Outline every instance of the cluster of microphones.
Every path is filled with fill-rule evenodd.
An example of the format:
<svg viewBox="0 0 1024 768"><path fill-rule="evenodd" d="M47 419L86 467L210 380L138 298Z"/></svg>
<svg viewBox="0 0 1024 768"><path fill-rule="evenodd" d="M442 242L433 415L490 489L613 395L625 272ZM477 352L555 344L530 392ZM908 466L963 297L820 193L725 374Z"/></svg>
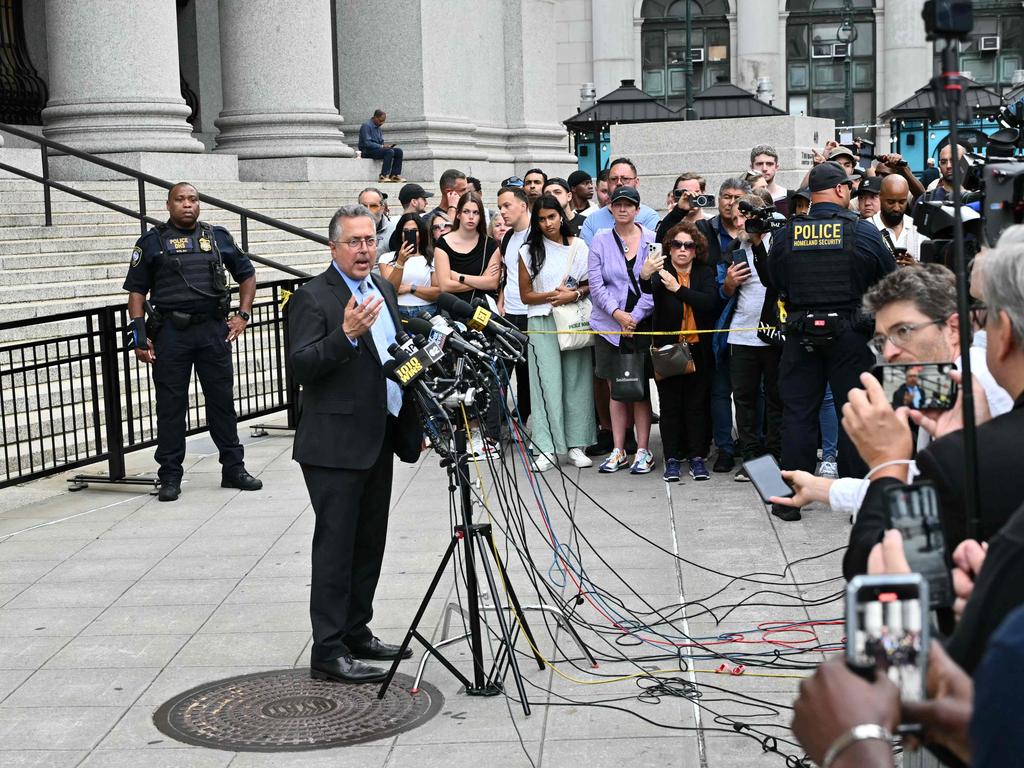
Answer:
<svg viewBox="0 0 1024 768"><path fill-rule="evenodd" d="M402 327L388 351L393 358L384 364L385 375L415 394L426 433L435 449L444 454L455 428L448 414L465 407L475 412L470 418L486 411L491 397L501 392L507 382L502 362L510 365L524 358L528 339L523 333L491 310L485 301L479 299L470 304L454 294L443 293L438 297L439 313L433 316L425 312L402 320Z"/></svg>

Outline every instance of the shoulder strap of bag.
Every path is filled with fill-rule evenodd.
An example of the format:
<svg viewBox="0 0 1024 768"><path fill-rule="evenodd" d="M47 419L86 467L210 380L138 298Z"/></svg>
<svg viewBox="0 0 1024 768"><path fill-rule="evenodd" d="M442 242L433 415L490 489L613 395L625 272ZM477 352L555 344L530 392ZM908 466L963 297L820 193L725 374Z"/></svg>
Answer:
<svg viewBox="0 0 1024 768"><path fill-rule="evenodd" d="M633 267L635 263L635 259L639 257L639 253L635 255L633 265L626 257L626 248L618 234L613 227L612 233L621 254L624 260L627 274L632 288L631 292L638 297L642 294L639 285L633 272Z"/></svg>

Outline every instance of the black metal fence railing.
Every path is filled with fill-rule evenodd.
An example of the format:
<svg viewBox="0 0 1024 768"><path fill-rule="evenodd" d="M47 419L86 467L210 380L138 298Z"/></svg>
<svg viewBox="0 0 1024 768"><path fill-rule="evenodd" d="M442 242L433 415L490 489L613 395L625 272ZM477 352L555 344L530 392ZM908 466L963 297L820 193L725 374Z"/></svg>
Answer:
<svg viewBox="0 0 1024 768"><path fill-rule="evenodd" d="M123 304L1 324L0 331L32 327L31 340L0 346L0 434L3 462L0 466L0 488L103 461L109 465L106 478L80 476L75 480L81 488L90 479L153 485L153 478L126 478L125 453L156 444L156 417L151 368L138 362L127 344L127 312ZM287 410L289 427L295 424L295 389L285 365L285 322L282 306L285 296L302 282L297 280L282 280L260 285L246 332L234 345L235 403L239 421ZM188 435L207 429L202 391L193 375L187 419Z"/></svg>

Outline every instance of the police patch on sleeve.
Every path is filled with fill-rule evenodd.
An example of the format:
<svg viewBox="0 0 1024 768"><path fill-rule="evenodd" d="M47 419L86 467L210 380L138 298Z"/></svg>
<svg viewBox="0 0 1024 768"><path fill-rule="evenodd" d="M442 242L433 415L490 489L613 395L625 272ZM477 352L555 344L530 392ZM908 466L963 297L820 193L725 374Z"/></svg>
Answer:
<svg viewBox="0 0 1024 768"><path fill-rule="evenodd" d="M140 263L142 255L142 251L141 247L137 246L133 249L131 257L130 267L135 267Z"/></svg>

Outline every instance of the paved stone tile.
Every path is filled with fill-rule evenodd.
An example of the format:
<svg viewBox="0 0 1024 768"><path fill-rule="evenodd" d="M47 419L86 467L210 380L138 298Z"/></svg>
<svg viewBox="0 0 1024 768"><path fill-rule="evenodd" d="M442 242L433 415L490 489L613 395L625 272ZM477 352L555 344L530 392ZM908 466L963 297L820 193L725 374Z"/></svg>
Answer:
<svg viewBox="0 0 1024 768"><path fill-rule="evenodd" d="M64 561L57 559L51 560L30 560L26 561L0 560L0 583L19 583L34 582L60 565Z"/></svg>
<svg viewBox="0 0 1024 768"><path fill-rule="evenodd" d="M63 636L73 635L83 630L103 609L99 607L83 607L77 608L27 609L17 610L8 608L0 609L0 637L8 638L13 637Z"/></svg>
<svg viewBox="0 0 1024 768"><path fill-rule="evenodd" d="M21 583L0 583L0 607L4 607L11 601L31 586L31 582L23 582Z"/></svg>
<svg viewBox="0 0 1024 768"><path fill-rule="evenodd" d="M260 555L246 555L230 557L192 556L169 556L153 567L147 576L154 579L171 580L218 579L235 577L240 578L246 575L258 561Z"/></svg>
<svg viewBox="0 0 1024 768"><path fill-rule="evenodd" d="M165 580L147 576L133 585L113 604L118 607L139 606L184 606L200 604L218 605L235 587L239 582L238 578Z"/></svg>
<svg viewBox="0 0 1024 768"><path fill-rule="evenodd" d="M101 747L91 753L85 761L81 763L81 768L184 768L220 768L231 763L234 753L193 747L183 750L166 748L161 745L159 747L146 747L134 749L105 749Z"/></svg>
<svg viewBox="0 0 1024 768"><path fill-rule="evenodd" d="M119 598L124 592L130 588L133 581L94 581L82 584L66 582L55 583L41 582L27 588L3 607L11 609L38 609L76 607L106 607Z"/></svg>
<svg viewBox="0 0 1024 768"><path fill-rule="evenodd" d="M129 606L109 608L84 630L84 635L166 635L195 633L215 610L215 605L182 605L173 607L163 606Z"/></svg>
<svg viewBox="0 0 1024 768"><path fill-rule="evenodd" d="M51 561L56 558L65 559L77 553L86 545L76 540L24 540L19 535L0 542L0 559L7 560L19 560L23 561L36 560Z"/></svg>
<svg viewBox="0 0 1024 768"><path fill-rule="evenodd" d="M180 543L174 550L173 557L207 557L214 556L218 557L255 555L262 556L274 542L277 537L264 535L258 536L237 536L226 539L220 537L216 538L197 534Z"/></svg>
<svg viewBox="0 0 1024 768"><path fill-rule="evenodd" d="M173 750L179 754L178 765L188 765L186 753L193 752L212 753L219 754L219 751L207 749L197 750L192 746L175 740L160 732L153 723L154 708L147 705L138 704L127 708L124 714L97 747L97 751L114 750L118 751L133 750L143 753L155 748L163 752Z"/></svg>
<svg viewBox="0 0 1024 768"><path fill-rule="evenodd" d="M177 547L179 542L178 538L161 538L127 539L108 537L103 537L87 546L76 554L76 559L105 559L148 558L154 561L165 556Z"/></svg>
<svg viewBox="0 0 1024 768"><path fill-rule="evenodd" d="M94 706L84 707L26 707L20 708L0 707L0 744L6 750L90 750L101 740L120 718L124 710L120 707Z"/></svg>
<svg viewBox="0 0 1024 768"><path fill-rule="evenodd" d="M194 636L171 662L171 666L234 666L246 664L277 667L292 667L306 643L311 631L273 632L249 632L229 634L202 634Z"/></svg>
<svg viewBox="0 0 1024 768"><path fill-rule="evenodd" d="M45 669L114 668L161 668L166 665L190 638L191 634L173 634L139 635L124 634L108 636L93 636L83 635L75 638L54 655L45 665Z"/></svg>
<svg viewBox="0 0 1024 768"><path fill-rule="evenodd" d="M309 626L309 604L307 591L306 599L300 602L289 602L249 605L227 604L216 609L199 631L200 634L214 633L225 634L245 632L257 627L262 632L292 631ZM302 592L292 597L302 597Z"/></svg>
<svg viewBox="0 0 1024 768"><path fill-rule="evenodd" d="M200 685L223 679L254 673L285 668L291 665L268 665L266 666L227 666L223 667L209 666L186 667L182 666L171 666L163 670L139 698L137 704L149 706L153 712L161 705L175 696Z"/></svg>
<svg viewBox="0 0 1024 768"><path fill-rule="evenodd" d="M5 768L71 768L80 764L88 755L88 751L80 750L22 750L4 749L1 754Z"/></svg>
<svg viewBox="0 0 1024 768"><path fill-rule="evenodd" d="M226 596L224 601L226 605L239 604L258 604L291 602L304 595L308 601L310 582L310 573L291 577L267 578L251 575L240 581L230 594Z"/></svg>
<svg viewBox="0 0 1024 768"><path fill-rule="evenodd" d="M5 640L0 642L0 669L37 669L71 640L73 636L42 636L36 635L29 637L19 637L16 641L12 642Z"/></svg>
<svg viewBox="0 0 1024 768"><path fill-rule="evenodd" d="M33 674L33 670L23 669L0 669L0 704L31 675Z"/></svg>
<svg viewBox="0 0 1024 768"><path fill-rule="evenodd" d="M159 672L159 668L110 668L106 669L46 669L37 671L3 702L3 707L87 707L99 704L106 706L129 706L149 685Z"/></svg>
<svg viewBox="0 0 1024 768"><path fill-rule="evenodd" d="M542 745L538 742L526 742L525 746L516 741L495 742L459 742L455 744L434 744L396 745L390 753L384 766L391 768L414 765L433 766L446 766L450 768L478 768L487 764L509 768L520 768L531 765L531 759L536 765ZM568 760L549 760L546 754L551 745L544 745L545 765L568 765ZM670 763L666 762L661 764L660 768Z"/></svg>
<svg viewBox="0 0 1024 768"><path fill-rule="evenodd" d="M133 558L94 559L73 557L54 568L43 577L45 582L74 583L88 583L94 580L136 580L156 565L159 557Z"/></svg>
<svg viewBox="0 0 1024 768"><path fill-rule="evenodd" d="M269 754L251 753L237 753L231 764L231 768L383 768L387 766L395 768L406 765L418 765L428 768L435 764L427 763L403 763L393 762L391 739L366 744L313 752L292 753L286 752ZM447 765L446 760L435 765Z"/></svg>

